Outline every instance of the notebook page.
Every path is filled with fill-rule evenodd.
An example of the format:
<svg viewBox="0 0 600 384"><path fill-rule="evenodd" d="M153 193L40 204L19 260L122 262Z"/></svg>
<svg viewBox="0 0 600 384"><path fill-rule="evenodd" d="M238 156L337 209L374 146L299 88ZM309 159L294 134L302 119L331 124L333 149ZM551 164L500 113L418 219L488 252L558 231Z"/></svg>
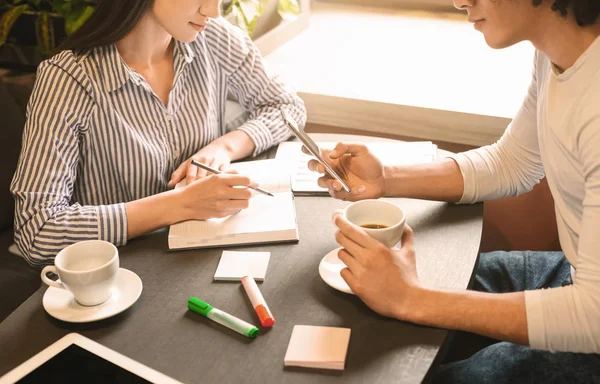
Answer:
<svg viewBox="0 0 600 384"><path fill-rule="evenodd" d="M279 192L274 193L274 197L261 194L254 195L249 201L249 207L236 214L223 218L214 218L206 220L193 220L179 223L171 226L170 236L196 237L206 239L211 239L245 233L269 232L296 228L296 220L292 192Z"/></svg>
<svg viewBox="0 0 600 384"><path fill-rule="evenodd" d="M248 176L262 188L272 193L290 191L291 189L291 178L290 171L284 167L286 164L273 159L261 160L245 162L235 163L231 165L231 168L237 170L239 174Z"/></svg>
<svg viewBox="0 0 600 384"><path fill-rule="evenodd" d="M264 233L289 230L297 230L296 217L289 171L284 168L283 164L275 160L263 160L235 163L230 166L240 173L248 176L260 185L260 187L272 193L275 196L268 196L257 192L253 192L253 196L249 201L249 207L236 214L223 218L214 218L206 220L191 220L171 225L168 238L191 238L208 242L212 240L225 238L243 234ZM185 178L175 187L180 188L185 186Z"/></svg>
<svg viewBox="0 0 600 384"><path fill-rule="evenodd" d="M286 168L286 164L277 160L270 159L268 160L260 160L236 163L231 164L230 168L236 170L240 175L244 175L249 177L263 189L273 193L291 191L291 186L290 171ZM177 184L175 188L180 188L186 186L186 180L184 179Z"/></svg>

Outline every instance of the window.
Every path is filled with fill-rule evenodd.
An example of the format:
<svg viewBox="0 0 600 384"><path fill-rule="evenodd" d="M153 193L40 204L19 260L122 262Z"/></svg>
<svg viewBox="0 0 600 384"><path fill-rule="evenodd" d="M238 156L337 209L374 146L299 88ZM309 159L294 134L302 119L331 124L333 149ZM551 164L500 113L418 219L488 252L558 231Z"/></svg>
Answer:
<svg viewBox="0 0 600 384"><path fill-rule="evenodd" d="M370 6L374 6L390 8L408 8L417 9L440 10L455 10L453 3L453 0L322 0L325 2L345 3L352 4Z"/></svg>

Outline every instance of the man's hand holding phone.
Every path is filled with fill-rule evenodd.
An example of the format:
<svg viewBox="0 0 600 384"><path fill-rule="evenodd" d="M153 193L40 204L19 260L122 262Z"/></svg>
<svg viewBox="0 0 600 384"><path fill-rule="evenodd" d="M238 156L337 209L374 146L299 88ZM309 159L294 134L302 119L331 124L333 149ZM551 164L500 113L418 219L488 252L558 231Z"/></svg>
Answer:
<svg viewBox="0 0 600 384"><path fill-rule="evenodd" d="M331 196L338 199L353 201L371 198L377 198L385 195L385 181L382 163L370 152L366 146L359 144L349 144L339 143L333 151L325 151L320 149L310 136L300 129L295 121L285 110L281 108L281 115L286 125L304 145L302 150L316 159L309 161L309 169L325 174L318 181L320 187L328 189Z"/></svg>
<svg viewBox="0 0 600 384"><path fill-rule="evenodd" d="M328 188L330 195L335 198L350 201L354 201L379 198L385 195L385 184L384 169L381 161L362 144L338 143L333 150L320 149L322 157L344 181L351 189L351 193L345 192L339 182L328 174L323 166L318 160L314 159L310 160L308 164L308 169L324 174L318 180L319 187ZM303 153L311 154L306 147L303 147Z"/></svg>

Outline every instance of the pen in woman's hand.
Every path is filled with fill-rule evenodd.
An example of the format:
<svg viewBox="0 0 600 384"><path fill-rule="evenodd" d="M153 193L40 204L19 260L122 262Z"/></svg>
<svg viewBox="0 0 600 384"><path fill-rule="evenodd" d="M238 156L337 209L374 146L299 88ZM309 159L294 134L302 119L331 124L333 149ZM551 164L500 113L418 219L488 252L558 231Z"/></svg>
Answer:
<svg viewBox="0 0 600 384"><path fill-rule="evenodd" d="M196 160L192 159L192 164L201 168L209 172L211 172L215 174L221 174L222 172L207 165L199 162ZM273 194L265 190L258 187L247 186L247 189L248 188L252 189L269 196L274 196Z"/></svg>

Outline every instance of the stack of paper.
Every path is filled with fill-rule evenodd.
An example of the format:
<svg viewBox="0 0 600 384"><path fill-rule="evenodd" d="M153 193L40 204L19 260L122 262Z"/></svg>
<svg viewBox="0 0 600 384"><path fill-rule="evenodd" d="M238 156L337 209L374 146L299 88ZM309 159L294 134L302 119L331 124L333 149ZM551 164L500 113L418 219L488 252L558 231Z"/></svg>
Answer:
<svg viewBox="0 0 600 384"><path fill-rule="evenodd" d="M287 165L292 173L292 189L295 194L299 195L326 194L328 190L318 186L317 181L321 174L310 171L307 167L307 163L312 157L301 152L302 142L285 142L280 144L276 155L276 159ZM436 161L437 150L437 146L431 142L398 142L370 142L364 143L369 149L373 153L381 160L383 164L392 165L392 164L403 165L426 163L430 163ZM333 149L337 143L335 142L316 142L320 148Z"/></svg>
<svg viewBox="0 0 600 384"><path fill-rule="evenodd" d="M340 370L344 369L345 361L348 348L351 330L346 328L326 327L316 326L296 325L293 330L292 334L284 360L284 366L294 366L314 368Z"/></svg>

